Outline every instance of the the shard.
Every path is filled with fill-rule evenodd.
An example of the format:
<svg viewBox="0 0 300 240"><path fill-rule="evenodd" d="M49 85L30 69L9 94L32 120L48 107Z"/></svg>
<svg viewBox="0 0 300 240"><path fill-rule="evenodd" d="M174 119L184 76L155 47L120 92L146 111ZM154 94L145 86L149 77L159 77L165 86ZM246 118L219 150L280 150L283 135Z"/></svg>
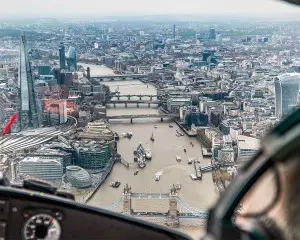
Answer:
<svg viewBox="0 0 300 240"><path fill-rule="evenodd" d="M39 121L38 108L36 100L36 96L34 86L34 80L33 80L31 68L29 60L26 39L24 34L21 35L20 46L19 62L18 71L18 100L19 98L18 111L19 115L18 120L20 131L29 128L39 128Z"/></svg>

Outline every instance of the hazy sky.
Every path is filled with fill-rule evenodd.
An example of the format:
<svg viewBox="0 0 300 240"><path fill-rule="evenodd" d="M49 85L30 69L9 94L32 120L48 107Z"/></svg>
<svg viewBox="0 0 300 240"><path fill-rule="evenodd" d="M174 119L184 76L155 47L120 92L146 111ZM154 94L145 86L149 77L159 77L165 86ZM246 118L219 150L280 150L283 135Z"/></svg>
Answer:
<svg viewBox="0 0 300 240"><path fill-rule="evenodd" d="M169 14L182 13L189 13L193 14L202 13L239 13L243 12L256 13L267 13L300 12L300 7L298 7L284 3L278 0L1 0L0 15L11 15L11 14L20 16L37 15L39 16L69 14L67 15L78 14L87 14L91 13L96 14L114 15L123 14L144 14L165 13Z"/></svg>

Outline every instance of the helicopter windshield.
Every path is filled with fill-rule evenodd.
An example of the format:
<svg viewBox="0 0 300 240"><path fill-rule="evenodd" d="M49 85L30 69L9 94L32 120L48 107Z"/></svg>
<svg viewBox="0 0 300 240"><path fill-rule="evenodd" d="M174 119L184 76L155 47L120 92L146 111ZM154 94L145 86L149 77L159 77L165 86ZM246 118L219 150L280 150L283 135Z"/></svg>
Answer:
<svg viewBox="0 0 300 240"><path fill-rule="evenodd" d="M261 138L289 112L298 105L300 75L299 38L300 34L298 10L295 6L273 0L255 0L243 2L237 0L137 1L132 0L107 2L87 0L78 4L71 0L34 1L13 1L3 0L0 10L0 137L0 167L13 184L19 184L28 179L36 179L48 182L60 190L74 195L75 201L180 230L195 238L203 232L208 216L208 212L238 173L240 168L249 162L259 148ZM260 212L272 205L277 193L276 174L270 171L243 200L240 213L245 215ZM261 198L267 187L269 192L269 198Z"/></svg>

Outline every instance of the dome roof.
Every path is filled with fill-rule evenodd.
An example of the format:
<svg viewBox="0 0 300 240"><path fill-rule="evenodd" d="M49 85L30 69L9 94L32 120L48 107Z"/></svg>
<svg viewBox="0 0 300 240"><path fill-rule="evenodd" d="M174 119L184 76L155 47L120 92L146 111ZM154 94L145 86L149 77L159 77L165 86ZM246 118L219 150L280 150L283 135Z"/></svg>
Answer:
<svg viewBox="0 0 300 240"><path fill-rule="evenodd" d="M87 188L91 186L92 184L91 176L90 175L87 171L82 168L78 166L72 165L66 167L66 171L65 178L64 178L67 182L71 183L72 187L81 188Z"/></svg>

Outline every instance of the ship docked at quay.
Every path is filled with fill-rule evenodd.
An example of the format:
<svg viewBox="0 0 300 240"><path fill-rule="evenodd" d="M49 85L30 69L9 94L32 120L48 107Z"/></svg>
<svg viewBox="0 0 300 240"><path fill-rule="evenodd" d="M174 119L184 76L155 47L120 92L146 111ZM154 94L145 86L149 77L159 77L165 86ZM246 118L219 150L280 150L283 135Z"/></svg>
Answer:
<svg viewBox="0 0 300 240"><path fill-rule="evenodd" d="M137 161L139 169L140 168L142 168L146 167L146 161L145 150L141 143L140 143L137 148L137 150L133 153L136 155L134 159L136 161Z"/></svg>

